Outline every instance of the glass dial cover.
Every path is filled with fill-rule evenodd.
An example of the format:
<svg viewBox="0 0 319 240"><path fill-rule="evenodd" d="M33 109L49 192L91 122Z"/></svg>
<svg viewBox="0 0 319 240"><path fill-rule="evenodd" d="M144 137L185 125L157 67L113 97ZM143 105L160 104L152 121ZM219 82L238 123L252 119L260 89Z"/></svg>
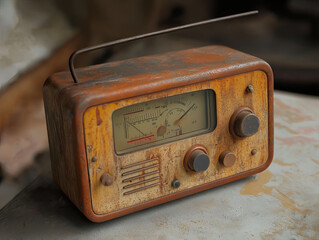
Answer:
<svg viewBox="0 0 319 240"><path fill-rule="evenodd" d="M123 154L183 139L210 132L214 130L216 126L216 99L215 92L210 89L181 94L135 104L115 110L112 115L113 127L114 145L116 153L120 155Z"/></svg>

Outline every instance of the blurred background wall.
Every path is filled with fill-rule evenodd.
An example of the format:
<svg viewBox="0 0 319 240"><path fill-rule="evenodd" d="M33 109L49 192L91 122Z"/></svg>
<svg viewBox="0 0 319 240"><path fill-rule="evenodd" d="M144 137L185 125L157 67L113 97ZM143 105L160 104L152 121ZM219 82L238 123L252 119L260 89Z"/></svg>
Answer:
<svg viewBox="0 0 319 240"><path fill-rule="evenodd" d="M122 59L214 44L225 45L259 57L267 61L272 67L274 71L276 89L319 96L319 2L315 0L250 0L244 1L224 0L75 0L0 0L0 182L0 208L34 178L40 174L50 174L50 167L46 129L42 98L42 84L54 72L66 70L69 55L76 49L121 38L175 26L256 9L261 10L258 15L209 25L176 33L153 38L81 56L75 64L79 66L94 64Z"/></svg>

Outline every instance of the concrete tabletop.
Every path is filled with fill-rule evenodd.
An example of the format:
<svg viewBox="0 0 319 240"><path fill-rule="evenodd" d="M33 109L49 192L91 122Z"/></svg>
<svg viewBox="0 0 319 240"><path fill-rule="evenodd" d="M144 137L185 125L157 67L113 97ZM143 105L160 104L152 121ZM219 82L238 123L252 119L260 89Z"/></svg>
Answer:
<svg viewBox="0 0 319 240"><path fill-rule="evenodd" d="M51 178L39 178L17 196L0 211L0 239L7 239L148 239L280 239L319 239L319 98L276 92L275 97L275 152L273 162L268 169L257 175L194 195L113 220L103 223L93 223L88 220L74 207L53 182Z"/></svg>

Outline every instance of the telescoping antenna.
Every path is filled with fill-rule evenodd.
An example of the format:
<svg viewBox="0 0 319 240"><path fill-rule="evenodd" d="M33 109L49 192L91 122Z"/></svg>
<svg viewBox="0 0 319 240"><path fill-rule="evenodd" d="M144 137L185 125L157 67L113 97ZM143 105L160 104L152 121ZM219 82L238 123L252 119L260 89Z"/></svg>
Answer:
<svg viewBox="0 0 319 240"><path fill-rule="evenodd" d="M130 42L137 40L168 33L178 31L185 29L191 28L208 24L227 20L246 16L253 15L258 13L258 10L253 10L255 11L250 11L242 13L227 16L211 19L193 23L179 26L166 29L134 36L117 40L85 48L76 51L72 53L69 59L69 67L74 83L78 83L78 79L75 72L74 64L74 60L77 55L88 52L117 45Z"/></svg>

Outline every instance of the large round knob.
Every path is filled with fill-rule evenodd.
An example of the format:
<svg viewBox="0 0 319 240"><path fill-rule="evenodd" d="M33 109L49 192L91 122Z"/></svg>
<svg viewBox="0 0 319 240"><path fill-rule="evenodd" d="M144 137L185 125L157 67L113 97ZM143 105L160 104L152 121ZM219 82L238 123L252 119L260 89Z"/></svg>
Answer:
<svg viewBox="0 0 319 240"><path fill-rule="evenodd" d="M258 131L260 123L258 117L250 111L246 110L242 110L244 111L239 112L235 119L233 129L235 134L239 137L248 137L254 135Z"/></svg>
<svg viewBox="0 0 319 240"><path fill-rule="evenodd" d="M209 168L210 160L208 156L203 150L199 149L192 152L191 153L186 160L187 161L187 165L190 170L197 172L201 172L207 170L208 166Z"/></svg>

